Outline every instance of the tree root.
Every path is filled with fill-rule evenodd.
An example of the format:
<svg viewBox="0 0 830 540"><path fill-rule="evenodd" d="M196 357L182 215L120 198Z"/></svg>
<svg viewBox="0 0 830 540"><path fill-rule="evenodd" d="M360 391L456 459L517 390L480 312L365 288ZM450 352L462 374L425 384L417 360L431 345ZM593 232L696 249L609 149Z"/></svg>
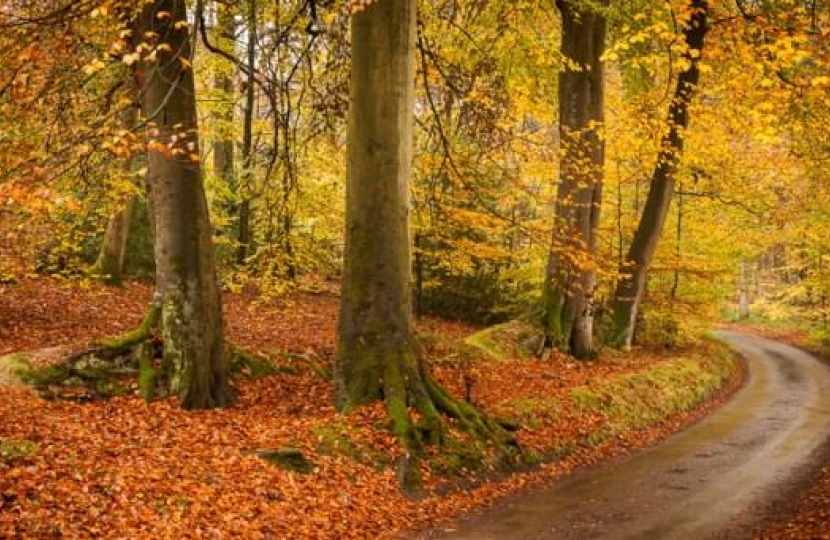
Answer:
<svg viewBox="0 0 830 540"><path fill-rule="evenodd" d="M22 372L22 379L37 388L45 397L87 401L96 398L105 398L128 393L127 386L120 381L137 376L138 389L142 399L149 402L158 396L166 395L166 375L163 360L163 344L159 336L162 307L160 299L155 298L141 324L135 329L118 336L97 341L87 348L70 354L57 364ZM267 358L256 355L228 343L231 374L239 378L254 379L277 373L296 374L296 370L289 366L278 366Z"/></svg>
<svg viewBox="0 0 830 540"><path fill-rule="evenodd" d="M384 378L384 396L386 407L392 423L392 430L405 452L398 462L397 471L398 482L403 492L411 496L419 496L421 492L420 464L426 446L448 446L451 440L452 428L455 427L474 444L483 443L493 450L501 464L507 464L513 459L521 455L514 425L504 426L469 403L451 396L422 368L420 359L406 358L399 361L387 362Z"/></svg>

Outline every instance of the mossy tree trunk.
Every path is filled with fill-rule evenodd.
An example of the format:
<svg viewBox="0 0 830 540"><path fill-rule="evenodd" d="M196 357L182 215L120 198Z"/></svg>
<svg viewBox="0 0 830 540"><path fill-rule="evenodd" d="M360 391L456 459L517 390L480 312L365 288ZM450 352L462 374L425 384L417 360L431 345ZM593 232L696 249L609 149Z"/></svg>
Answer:
<svg viewBox="0 0 830 540"><path fill-rule="evenodd" d="M604 79L601 59L605 49L606 21L603 11L608 1L588 5L570 0L558 0L557 5L562 17L561 52L567 63L559 78L559 99L561 160L559 185L555 210L555 224L546 272L543 299L543 323L547 347L556 347L581 359L594 355L592 295L595 284L595 273L592 260L596 245L596 231L599 221L604 160L604 143L599 131L604 121Z"/></svg>
<svg viewBox="0 0 830 540"><path fill-rule="evenodd" d="M147 183L154 217L156 274L158 292L162 298L163 365L170 392L178 396L182 406L190 409L226 406L230 400L220 295L217 281L208 211L199 159L198 133L193 72L188 61L191 54L189 30L186 24L187 4L186 0L156 0L145 5L135 22L134 35L139 39L149 39L170 45L169 52L159 51L156 61L146 60L139 63L135 72L140 90L139 99L144 116L151 124Z"/></svg>
<svg viewBox="0 0 830 540"><path fill-rule="evenodd" d="M684 145L683 132L689 125L689 108L699 80L699 62L707 29L708 6L706 0L689 0L689 19L683 22L683 36L687 48L684 54L688 66L679 73L668 115L669 130L663 138L643 212L624 263L620 270L623 277L619 280L614 295L612 320L613 328L608 340L610 345L623 349L629 349L632 343L639 307L641 303L648 271L662 233L673 195L677 172Z"/></svg>
<svg viewBox="0 0 830 540"><path fill-rule="evenodd" d="M376 400L385 400L397 436L407 451L407 459L416 458L422 443L439 443L445 438L441 412L458 418L467 432L501 441L508 439L500 427L467 404L453 399L430 378L419 356L413 328L410 280L409 185L412 169L414 107L416 0L378 0L352 16L352 51L351 102L348 137L348 163L345 259L334 377L337 408L343 410ZM413 424L410 407L419 413L418 425ZM402 478L405 488L410 480Z"/></svg>
<svg viewBox="0 0 830 540"><path fill-rule="evenodd" d="M409 224L409 184L412 171L414 104L414 50L416 6L414 0L379 0L352 17L352 64L350 113L349 117L346 246L339 332L337 374L337 404L342 408L380 398L386 392L382 385L390 366L405 373L400 378L418 378L411 310Z"/></svg>

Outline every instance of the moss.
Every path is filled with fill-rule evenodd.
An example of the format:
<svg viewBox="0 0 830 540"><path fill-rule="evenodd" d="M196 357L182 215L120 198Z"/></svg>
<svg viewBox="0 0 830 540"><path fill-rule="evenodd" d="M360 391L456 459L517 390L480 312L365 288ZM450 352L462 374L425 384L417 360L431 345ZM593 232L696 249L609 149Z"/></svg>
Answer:
<svg viewBox="0 0 830 540"><path fill-rule="evenodd" d="M272 464L289 471L304 474L312 473L314 469L314 465L299 449L286 447L273 450L266 450L257 452L257 456L267 461Z"/></svg>
<svg viewBox="0 0 830 540"><path fill-rule="evenodd" d="M21 353L12 353L0 357L0 382L7 384L19 384L25 382L23 378L26 372L31 371L32 367L28 355Z"/></svg>
<svg viewBox="0 0 830 540"><path fill-rule="evenodd" d="M145 344L139 352L139 362L138 385L140 395L145 402L149 402L154 398L157 378L160 373L160 369L156 368L153 364L152 357L152 352L149 344Z"/></svg>
<svg viewBox="0 0 830 540"><path fill-rule="evenodd" d="M31 441L25 440L7 439L0 442L0 460L9 461L28 458L38 451L38 445Z"/></svg>
<svg viewBox="0 0 830 540"><path fill-rule="evenodd" d="M339 421L320 423L312 428L312 433L317 441L316 450L321 455L337 455L347 457L361 464L373 467L378 470L383 469L392 464L389 456L384 452L358 442L369 438L362 435L359 429L349 427L345 422Z"/></svg>
<svg viewBox="0 0 830 540"><path fill-rule="evenodd" d="M500 417L504 417L508 419L507 421L516 425L524 425L531 429L538 429L546 419L550 419L555 417L557 413L561 410L562 406L559 400L555 398L517 398L501 404L497 407L496 412Z"/></svg>
<svg viewBox="0 0 830 540"><path fill-rule="evenodd" d="M463 341L459 341L435 334L419 334L418 339L420 347L425 351L428 358L433 365L456 366L464 366L474 362L486 361L495 358L492 354L486 351L481 347Z"/></svg>
<svg viewBox="0 0 830 540"><path fill-rule="evenodd" d="M451 440L444 448L441 453L431 458L428 464L433 472L445 476L456 476L469 471L477 471L488 468L492 468L493 464L489 461L485 446L471 441Z"/></svg>
<svg viewBox="0 0 830 540"><path fill-rule="evenodd" d="M65 364L48 365L40 368L23 369L20 373L21 380L39 390L41 396L49 399L56 398L63 398L73 400L88 400L92 397L106 398L129 394L128 390L110 370L93 366L79 362L78 367ZM55 387L82 389L84 393L80 394L76 391L72 392L63 392L55 389Z"/></svg>
<svg viewBox="0 0 830 540"><path fill-rule="evenodd" d="M151 305L149 310L139 327L118 337L101 340L97 343L98 346L116 351L124 351L141 342L147 339L158 327L161 316L162 305L156 298Z"/></svg>
<svg viewBox="0 0 830 540"><path fill-rule="evenodd" d="M476 348L488 358L496 360L514 358L529 359L535 356L543 339L541 330L528 322L520 320L515 320L490 327L474 334L465 339L466 344Z"/></svg>
<svg viewBox="0 0 830 540"><path fill-rule="evenodd" d="M598 432L591 434L589 443L606 440L608 436L634 429L645 428L673 415L692 409L716 393L735 372L736 364L734 357L721 345L701 345L704 350L694 356L656 365L642 372L624 376L595 385L575 388L570 391L569 398L581 414L599 413L605 418L605 422Z"/></svg>
<svg viewBox="0 0 830 540"><path fill-rule="evenodd" d="M287 365L281 365L276 363L267 357L251 353L235 346L229 346L230 358L229 374L233 378L247 380L257 380L275 374L282 374L295 375L299 374L299 370L293 366Z"/></svg>
<svg viewBox="0 0 830 540"><path fill-rule="evenodd" d="M71 370L67 367L62 365L49 365L39 368L31 368L20 371L20 377L24 382L38 388L43 388L53 384L59 384L66 380L72 376Z"/></svg>
<svg viewBox="0 0 830 540"><path fill-rule="evenodd" d="M565 458L576 452L579 448L579 445L574 441L562 440L564 441L555 441L544 451L544 460L557 461Z"/></svg>

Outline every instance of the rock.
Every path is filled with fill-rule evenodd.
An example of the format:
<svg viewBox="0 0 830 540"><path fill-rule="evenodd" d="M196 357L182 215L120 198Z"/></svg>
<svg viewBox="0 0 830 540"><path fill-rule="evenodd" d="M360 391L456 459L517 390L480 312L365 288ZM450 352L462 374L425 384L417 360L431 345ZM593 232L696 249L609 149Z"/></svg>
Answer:
<svg viewBox="0 0 830 540"><path fill-rule="evenodd" d="M24 353L13 353L4 356L0 356L0 383L12 386L21 386L26 385L22 379L21 373L31 369L31 364L28 355Z"/></svg>
<svg viewBox="0 0 830 540"><path fill-rule="evenodd" d="M286 447L273 450L263 450L255 452L257 456L283 469L304 474L311 473L314 469L314 464L304 456L301 450L293 448Z"/></svg>

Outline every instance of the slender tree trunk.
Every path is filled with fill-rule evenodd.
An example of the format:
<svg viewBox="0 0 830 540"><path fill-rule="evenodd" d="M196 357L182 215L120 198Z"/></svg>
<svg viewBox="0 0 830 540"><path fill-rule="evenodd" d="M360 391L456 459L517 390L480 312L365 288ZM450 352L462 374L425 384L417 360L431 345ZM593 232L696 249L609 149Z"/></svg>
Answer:
<svg viewBox="0 0 830 540"><path fill-rule="evenodd" d="M572 0L558 0L557 4L562 17L562 53L569 63L559 77L560 144L561 148L560 180L555 211L555 225L546 273L543 302L546 345L564 350L579 358L586 358L594 355L592 297L595 281L592 258L596 245L595 233L599 220L604 159L604 143L599 133L604 119L604 80L601 59L605 47L606 21L601 10L607 3L591 8L575 5Z"/></svg>
<svg viewBox="0 0 830 540"><path fill-rule="evenodd" d="M445 432L440 411L455 417L473 435L504 444L510 439L501 428L469 404L450 397L428 374L418 355L412 321L409 215L410 180L412 172L414 107L414 55L417 0L377 0L352 16L352 46L351 103L349 116L346 224L346 244L337 349L334 374L336 407L341 410L379 399L385 400L395 433L407 452L399 467L399 478L405 490L417 486L417 455L422 444L442 442ZM409 406L417 411L419 419L417 428L410 417Z"/></svg>
<svg viewBox="0 0 830 540"><path fill-rule="evenodd" d="M243 180L236 193L239 198L238 213L238 234L237 263L243 265L248 255L251 238L250 218L251 208L249 197L253 176L253 124L256 102L255 83L256 45L258 37L257 18L257 5L255 0L248 0L248 20L246 60L249 72L245 94L242 142Z"/></svg>
<svg viewBox="0 0 830 540"><path fill-rule="evenodd" d="M162 298L162 329L164 368L170 391L178 396L182 406L190 409L223 406L230 402L220 297L215 268L210 224L199 156L194 77L189 61L191 53L188 27L184 23L187 13L185 0L157 0L146 5L138 16L136 34L141 40L156 34L158 42L169 44L171 53L160 52L155 60L144 60L137 67L139 97L144 115L154 128L148 156L148 188L154 216L157 289Z"/></svg>
<svg viewBox="0 0 830 540"><path fill-rule="evenodd" d="M217 116L220 126L214 142L213 163L215 173L234 193L237 189L237 184L235 176L235 153L234 148L235 142L232 127L234 123L234 100L233 67L222 65L215 81L215 88L221 93L222 109ZM236 25L233 10L230 3L225 4L217 2L216 7L218 11L216 33L220 44L235 44L234 37L236 33Z"/></svg>
<svg viewBox="0 0 830 540"><path fill-rule="evenodd" d="M744 259L740 264L739 291L738 313L739 319L744 320L748 319L750 316L749 285L749 281L747 273L747 263Z"/></svg>
<svg viewBox="0 0 830 540"><path fill-rule="evenodd" d="M127 244L135 201L134 194L124 196L120 208L110 217L97 259L90 272L94 275L99 276L106 284L117 285L121 284ZM126 130L132 131L136 125L137 113L135 107L131 106L122 113L121 122ZM122 169L124 174L131 179L135 169L136 156L130 156L124 160Z"/></svg>
<svg viewBox="0 0 830 540"><path fill-rule="evenodd" d="M618 282L614 296L613 315L613 329L608 342L613 346L627 350L631 346L639 307L641 302L647 273L662 233L673 195L678 163L683 151L683 132L689 125L689 107L699 80L699 57L703 49L707 26L708 6L706 0L690 0L691 15L684 28L683 33L688 50L685 54L689 66L679 74L672 101L669 108L669 130L663 139L643 211L624 265L620 271L623 276Z"/></svg>
<svg viewBox="0 0 830 540"><path fill-rule="evenodd" d="M98 257L91 271L92 275L99 276L103 282L112 285L120 285L123 278L123 270L130 225L132 218L135 199L133 195L126 195L122 201L123 206L110 217Z"/></svg>

